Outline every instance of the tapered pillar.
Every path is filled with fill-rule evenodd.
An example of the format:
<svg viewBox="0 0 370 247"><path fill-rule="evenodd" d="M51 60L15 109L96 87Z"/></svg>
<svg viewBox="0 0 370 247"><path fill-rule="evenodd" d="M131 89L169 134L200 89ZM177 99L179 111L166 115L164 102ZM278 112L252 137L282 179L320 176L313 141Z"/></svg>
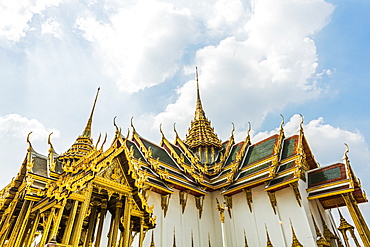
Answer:
<svg viewBox="0 0 370 247"><path fill-rule="evenodd" d="M34 203L33 201L31 202L27 201L28 203L26 211L24 215L22 216L23 218L20 223L21 225L19 229L19 232L17 232L18 236L17 235L16 240L14 246L15 247L19 247L21 243L22 245L22 240L23 240L25 236L24 236L26 228L28 225L29 218L31 210L32 207ZM21 217L20 214L19 217ZM18 229L15 230L18 231Z"/></svg>
<svg viewBox="0 0 370 247"><path fill-rule="evenodd" d="M104 224L104 222L107 210L107 200L103 198L101 206L101 210L99 219L99 223L97 233L97 237L95 243L95 247L100 247L101 238L102 236L102 232Z"/></svg>
<svg viewBox="0 0 370 247"><path fill-rule="evenodd" d="M48 239L49 232L55 212L55 208L52 208L47 219L47 221L45 227L44 226L42 237L39 246L44 246L46 243Z"/></svg>
<svg viewBox="0 0 370 247"><path fill-rule="evenodd" d="M41 216L39 209L36 213L35 217L32 223L32 227L28 236L25 242L26 243L25 246L31 246L31 244L34 238L37 228L39 224L40 218L40 214Z"/></svg>
<svg viewBox="0 0 370 247"><path fill-rule="evenodd" d="M80 212L76 223L73 231L72 244L73 247L77 247L79 243L81 236L81 235L83 224L84 219L89 208L92 190L92 186L91 184L86 187L84 195L85 200L83 202L81 206Z"/></svg>
<svg viewBox="0 0 370 247"><path fill-rule="evenodd" d="M361 212L358 207L356 200L354 198L352 193L344 193L346 194L342 194L342 196L345 202L356 228L360 236L365 247L369 247L370 245L370 232L366 222L363 217Z"/></svg>
<svg viewBox="0 0 370 247"><path fill-rule="evenodd" d="M61 219L63 215L65 203L64 202L62 206L59 210L55 220L53 223L53 226L50 234L50 238L55 237L57 236L58 232Z"/></svg>
<svg viewBox="0 0 370 247"><path fill-rule="evenodd" d="M29 214L29 209L30 201L26 200L24 200L22 207L20 211L13 229L9 239L8 246L15 246L16 243L18 238L17 239L20 229L21 231L22 225L26 219L27 213Z"/></svg>
<svg viewBox="0 0 370 247"><path fill-rule="evenodd" d="M144 220L142 216L140 219L140 230L139 243L139 247L143 247L144 233Z"/></svg>
<svg viewBox="0 0 370 247"><path fill-rule="evenodd" d="M5 218L3 215L3 222L2 226L0 230L0 246L3 246L5 241L6 240L12 225L14 223L13 221L13 217L12 217L17 205L18 201L18 199L14 199L9 206L10 208L10 209L7 216ZM18 193L17 192L16 197L18 196Z"/></svg>
<svg viewBox="0 0 370 247"><path fill-rule="evenodd" d="M76 214L77 212L79 201L73 201L73 204L67 221L67 225L63 235L62 244L64 244L68 245L70 241L70 236L71 236L74 223Z"/></svg>
<svg viewBox="0 0 370 247"><path fill-rule="evenodd" d="M92 241L93 234L95 229L96 223L97 210L98 202L96 201L93 202L93 207L92 207L90 215L89 222L86 239L84 245L84 247L89 247L89 245Z"/></svg>
<svg viewBox="0 0 370 247"><path fill-rule="evenodd" d="M113 234L114 224L115 214L111 214L110 226L108 234L108 245L106 246L111 247L112 245L113 238Z"/></svg>
<svg viewBox="0 0 370 247"><path fill-rule="evenodd" d="M131 195L130 197L126 197L125 204L124 214L123 218L124 218L123 224L124 228L124 247L129 246L130 238L130 230L131 216L131 212L132 200Z"/></svg>
<svg viewBox="0 0 370 247"><path fill-rule="evenodd" d="M116 206L114 221L113 226L112 233L111 238L112 236L111 246L114 247L116 246L117 242L118 229L119 227L120 219L122 212L122 203L121 201L117 201L115 206Z"/></svg>

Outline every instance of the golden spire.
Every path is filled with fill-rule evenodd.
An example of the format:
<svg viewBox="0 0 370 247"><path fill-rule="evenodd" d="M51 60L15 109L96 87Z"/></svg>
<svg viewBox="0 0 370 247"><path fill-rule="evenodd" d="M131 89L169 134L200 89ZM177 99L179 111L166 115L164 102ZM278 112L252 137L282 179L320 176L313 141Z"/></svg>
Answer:
<svg viewBox="0 0 370 247"><path fill-rule="evenodd" d="M343 158L342 158L345 162L345 163L347 170L347 175L350 180L352 187L360 187L360 185L359 181L356 177L354 172L351 166L348 156L349 148L347 144L345 143L343 144L346 146L346 150L345 150Z"/></svg>
<svg viewBox="0 0 370 247"><path fill-rule="evenodd" d="M94 112L97 100L100 89L100 86L97 91L93 106L93 107L91 111L90 116L88 120L87 124L82 134L83 137L90 138L91 136L91 130L93 114Z"/></svg>
<svg viewBox="0 0 370 247"><path fill-rule="evenodd" d="M198 78L198 72L196 68L197 97L196 102L196 107L194 119L191 123L191 126L187 135L185 143L190 146L191 149L203 146L204 147L212 147L221 148L221 142L218 138L217 134L215 134L214 130L211 126L210 121L206 118L205 113L203 109L200 97L200 94Z"/></svg>
<svg viewBox="0 0 370 247"><path fill-rule="evenodd" d="M154 229L152 232L151 242L150 247L155 247L154 238Z"/></svg>
<svg viewBox="0 0 370 247"><path fill-rule="evenodd" d="M82 134L76 140L72 147L68 149L65 153L58 157L63 162L72 161L77 160L84 156L93 150L94 150L93 142L91 138L91 131L92 119L97 100L100 89L99 87L97 91L97 92L91 112L86 126Z"/></svg>
<svg viewBox="0 0 370 247"><path fill-rule="evenodd" d="M290 221L292 233L292 247L302 247L304 246L300 243L295 234L295 232L291 221Z"/></svg>
<svg viewBox="0 0 370 247"><path fill-rule="evenodd" d="M196 105L195 120L206 119L204 110L203 109L200 97L199 83L198 78L198 71L196 66L196 78L197 94Z"/></svg>

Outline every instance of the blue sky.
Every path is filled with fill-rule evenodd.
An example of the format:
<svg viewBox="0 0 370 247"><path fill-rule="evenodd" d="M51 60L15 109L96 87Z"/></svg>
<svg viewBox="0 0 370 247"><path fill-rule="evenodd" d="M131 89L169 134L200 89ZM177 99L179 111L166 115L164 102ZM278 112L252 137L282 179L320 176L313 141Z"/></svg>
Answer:
<svg viewBox="0 0 370 247"><path fill-rule="evenodd" d="M32 130L31 140L35 149L40 153L47 154L47 135L53 131L52 142L58 152L66 151L85 126L97 88L101 87L93 124L93 136L95 140L100 132L107 132L110 138L114 136L113 117L117 115L117 122L124 131L130 126L130 118L134 117L135 127L141 135L158 143L160 139L159 124L163 123L164 132L170 141L174 136L172 126L175 121L179 133L184 137L193 115L195 106L195 66L199 66L199 75L201 95L206 113L222 140L228 139L231 129L231 122L235 123L237 140L241 141L246 134L247 122L252 122L254 142L275 132L281 122L280 114L285 115L287 136L298 129L299 113L305 116L305 132L318 162L325 165L341 161L345 148L343 142L350 145L349 155L356 174L362 179L364 189L370 192L370 184L365 177L369 170L370 117L368 113L369 101L369 62L370 42L369 1L326 1L320 0L294 1L252 0L248 1L226 0L201 2L197 1L124 1L86 1L33 1L10 1L0 6L0 168L0 187L5 186L16 173L27 151L26 136ZM364 204L363 209L366 219L370 220L370 207Z"/></svg>

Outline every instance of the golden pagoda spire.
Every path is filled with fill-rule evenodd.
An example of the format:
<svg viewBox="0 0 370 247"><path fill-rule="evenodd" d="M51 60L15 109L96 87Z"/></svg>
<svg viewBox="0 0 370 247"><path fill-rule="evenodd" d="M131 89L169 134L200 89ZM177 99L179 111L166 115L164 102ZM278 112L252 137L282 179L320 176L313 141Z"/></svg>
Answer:
<svg viewBox="0 0 370 247"><path fill-rule="evenodd" d="M199 83L198 78L198 71L196 67L196 76L197 92L196 107L194 119L191 123L191 126L188 131L185 142L190 148L198 157L203 164L212 164L215 160L222 145L217 135L211 125L210 121L206 118L205 113L203 109L200 97Z"/></svg>
<svg viewBox="0 0 370 247"><path fill-rule="evenodd" d="M338 228L338 229L341 233L345 242L346 246L349 246L349 242L346 231L349 231L351 236L353 239L356 245L356 247L360 247L362 245L360 245L354 232L354 227L347 222L341 213L339 209L337 207L340 218L340 225Z"/></svg>
<svg viewBox="0 0 370 247"><path fill-rule="evenodd" d="M77 160L84 156L93 150L94 150L93 142L91 138L91 131L92 119L96 104L98 96L100 90L99 86L94 102L93 107L90 114L87 124L82 133L76 140L72 147L68 149L65 153L60 156L59 155L59 160L68 164L72 163Z"/></svg>
<svg viewBox="0 0 370 247"><path fill-rule="evenodd" d="M199 120L204 119L202 120L206 119L204 110L203 109L200 96L199 84L198 75L198 70L196 66L196 81L197 91L196 108L194 120Z"/></svg>
<svg viewBox="0 0 370 247"><path fill-rule="evenodd" d="M97 100L100 89L100 86L97 91L93 106L92 110L91 111L90 116L87 123L85 128L82 134L82 136L87 138L91 138L91 130L93 114L94 112Z"/></svg>
<svg viewBox="0 0 370 247"><path fill-rule="evenodd" d="M296 236L291 220L290 221L292 233L292 247L303 247L303 246L299 241Z"/></svg>

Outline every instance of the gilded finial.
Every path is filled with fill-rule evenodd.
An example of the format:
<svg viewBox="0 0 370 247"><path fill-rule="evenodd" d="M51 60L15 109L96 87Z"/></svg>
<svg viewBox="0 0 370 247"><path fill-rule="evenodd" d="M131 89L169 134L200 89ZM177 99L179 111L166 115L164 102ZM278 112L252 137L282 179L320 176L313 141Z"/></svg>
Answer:
<svg viewBox="0 0 370 247"><path fill-rule="evenodd" d="M100 148L100 150L103 150L103 147L106 142L107 138L107 133L105 133L105 137L103 142Z"/></svg>
<svg viewBox="0 0 370 247"><path fill-rule="evenodd" d="M284 120L284 116L281 114L279 115L282 117L282 121L280 125L280 130L284 129L283 128L284 122L285 124Z"/></svg>
<svg viewBox="0 0 370 247"><path fill-rule="evenodd" d="M159 127L160 131L160 132L162 135L162 139L166 138L165 137L162 129L162 122Z"/></svg>
<svg viewBox="0 0 370 247"><path fill-rule="evenodd" d="M132 115L130 122L131 126L133 130L133 133L136 133L135 126L134 128L133 121L133 117Z"/></svg>
<svg viewBox="0 0 370 247"><path fill-rule="evenodd" d="M176 123L174 123L173 128L174 126L174 131L176 135L176 138L179 137L178 133L176 129Z"/></svg>
<svg viewBox="0 0 370 247"><path fill-rule="evenodd" d="M88 138L92 137L91 136L91 128L93 115L95 108L96 104L100 89L100 86L97 91L93 106L93 107L91 111L90 116L88 120L87 124L83 132L82 136Z"/></svg>
<svg viewBox="0 0 370 247"><path fill-rule="evenodd" d="M343 160L348 161L348 155L347 155L349 151L349 147L345 142L344 144L346 147L346 151L345 149L344 155L342 159L345 159Z"/></svg>
<svg viewBox="0 0 370 247"><path fill-rule="evenodd" d="M234 137L234 133L235 129L234 123L232 121L232 126L231 137Z"/></svg>
<svg viewBox="0 0 370 247"><path fill-rule="evenodd" d="M101 137L101 133L100 131L98 139L96 143L95 147L97 150L97 147L100 141Z"/></svg>
<svg viewBox="0 0 370 247"><path fill-rule="evenodd" d="M30 147L32 146L30 140L29 136L30 138L30 136L33 132L32 131L28 133L27 138L26 140Z"/></svg>
<svg viewBox="0 0 370 247"><path fill-rule="evenodd" d="M120 132L118 127L116 123L116 120L117 116L115 116L113 120L113 123L116 129L116 133L119 133Z"/></svg>
<svg viewBox="0 0 370 247"><path fill-rule="evenodd" d="M50 145L50 149L53 150L54 149L52 144L51 141L51 134L52 136L53 132L51 132L48 137L48 145Z"/></svg>
<svg viewBox="0 0 370 247"><path fill-rule="evenodd" d="M247 132L246 141L247 143L250 142L250 134L251 128L251 124L248 120L248 128Z"/></svg>
<svg viewBox="0 0 370 247"><path fill-rule="evenodd" d="M299 114L301 118L300 126L300 130L303 131L303 130L304 116L301 114Z"/></svg>

